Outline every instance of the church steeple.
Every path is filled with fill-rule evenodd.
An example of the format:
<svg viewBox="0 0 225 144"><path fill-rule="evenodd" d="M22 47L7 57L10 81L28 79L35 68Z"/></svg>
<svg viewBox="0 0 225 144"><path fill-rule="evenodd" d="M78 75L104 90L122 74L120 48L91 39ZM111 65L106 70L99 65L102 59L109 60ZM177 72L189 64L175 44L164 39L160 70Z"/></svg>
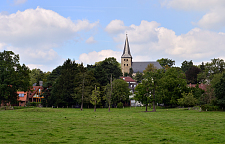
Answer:
<svg viewBox="0 0 225 144"><path fill-rule="evenodd" d="M127 34L126 33L126 38L124 48L123 54L122 54L121 58L132 58L129 45Z"/></svg>
<svg viewBox="0 0 225 144"><path fill-rule="evenodd" d="M132 58L129 45L128 38L126 34L125 46L124 44L124 49L123 53L121 57L121 68L123 75L126 73L130 73L130 68L132 68Z"/></svg>

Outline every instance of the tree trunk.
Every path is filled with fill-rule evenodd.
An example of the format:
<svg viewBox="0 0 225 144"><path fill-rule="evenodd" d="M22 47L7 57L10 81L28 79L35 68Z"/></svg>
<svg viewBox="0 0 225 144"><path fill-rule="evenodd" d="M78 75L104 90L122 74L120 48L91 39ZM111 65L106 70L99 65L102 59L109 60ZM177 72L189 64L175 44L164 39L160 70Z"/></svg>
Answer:
<svg viewBox="0 0 225 144"><path fill-rule="evenodd" d="M109 102L110 100L111 102L112 89L112 73L111 75L111 80L110 78L111 88L110 95ZM109 103L109 113L110 111L110 102Z"/></svg>
<svg viewBox="0 0 225 144"><path fill-rule="evenodd" d="M81 111L83 110L83 101L84 89L84 75L83 77L82 90L82 98Z"/></svg>
<svg viewBox="0 0 225 144"><path fill-rule="evenodd" d="M156 112L155 103L155 87L153 90L153 110L151 111Z"/></svg>
<svg viewBox="0 0 225 144"><path fill-rule="evenodd" d="M96 99L95 102L94 111L96 111Z"/></svg>
<svg viewBox="0 0 225 144"><path fill-rule="evenodd" d="M147 109L148 105L146 103L146 111L147 113Z"/></svg>

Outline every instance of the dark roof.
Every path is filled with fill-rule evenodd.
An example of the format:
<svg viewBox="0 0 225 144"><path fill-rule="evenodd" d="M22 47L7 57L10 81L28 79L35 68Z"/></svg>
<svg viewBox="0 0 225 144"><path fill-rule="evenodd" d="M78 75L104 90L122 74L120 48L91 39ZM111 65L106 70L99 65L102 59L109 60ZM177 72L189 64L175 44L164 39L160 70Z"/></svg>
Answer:
<svg viewBox="0 0 225 144"><path fill-rule="evenodd" d="M152 62L132 62L132 68L134 73L141 72L139 73L143 73L143 72L145 69L149 64L153 64L157 69L161 69L162 68L160 64L159 63L159 62L154 61Z"/></svg>
<svg viewBox="0 0 225 144"><path fill-rule="evenodd" d="M126 38L124 48L123 55L120 57L127 58L132 58L129 46L128 38L126 34Z"/></svg>
<svg viewBox="0 0 225 144"><path fill-rule="evenodd" d="M126 81L127 82L137 82L134 80L130 77L119 77L122 79Z"/></svg>

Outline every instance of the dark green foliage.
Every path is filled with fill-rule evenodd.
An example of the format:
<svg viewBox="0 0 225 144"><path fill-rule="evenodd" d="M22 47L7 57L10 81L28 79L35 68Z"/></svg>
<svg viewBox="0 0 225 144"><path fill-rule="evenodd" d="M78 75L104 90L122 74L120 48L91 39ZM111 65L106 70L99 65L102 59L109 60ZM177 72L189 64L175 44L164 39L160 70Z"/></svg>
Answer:
<svg viewBox="0 0 225 144"><path fill-rule="evenodd" d="M113 78L117 79L121 76L122 76L121 68L119 63L117 62L115 58L111 57L109 58L107 58L103 61L99 62L96 66L94 74L94 76L99 84L103 86L105 86L109 83L111 74Z"/></svg>
<svg viewBox="0 0 225 144"><path fill-rule="evenodd" d="M192 60L190 61L188 61L184 60L186 61L182 62L181 70L184 72L186 72L189 68L193 66L193 64Z"/></svg>
<svg viewBox="0 0 225 144"><path fill-rule="evenodd" d="M43 85L43 89L44 87L42 95L44 96L44 99L42 101L42 105L44 106L48 105L46 106L50 106L54 105L55 99L55 98L52 94L51 96L51 92L53 88L52 86L56 83L56 79L61 75L61 71L62 67L60 66L59 66L53 70L51 74L49 74L48 78L47 76L47 80Z"/></svg>
<svg viewBox="0 0 225 144"><path fill-rule="evenodd" d="M186 91L187 91L187 87L185 74L184 74L180 68L179 68L174 67L167 69L163 76L160 80L159 82L160 84L160 88L161 90L159 96L161 97L158 99L160 103L164 103L166 105L177 105L177 99L182 98L182 96L181 94Z"/></svg>
<svg viewBox="0 0 225 144"><path fill-rule="evenodd" d="M131 67L129 70L129 75L132 79L133 75L133 69Z"/></svg>
<svg viewBox="0 0 225 144"><path fill-rule="evenodd" d="M219 82L215 84L214 91L215 91L215 95L217 99L218 105L221 107L225 107L225 73L223 73L222 77L221 77Z"/></svg>
<svg viewBox="0 0 225 144"><path fill-rule="evenodd" d="M71 94L74 93L75 81L75 77L77 76L78 72L78 64L74 62L76 61L72 61L69 59L67 60L66 60L62 66L61 71L61 75L59 76L58 77L52 87L51 96L51 98L53 105L58 106L70 106L74 104L75 102Z"/></svg>
<svg viewBox="0 0 225 144"><path fill-rule="evenodd" d="M157 62L159 62L159 64L163 67L167 66L172 67L174 64L175 66L175 61L171 59L165 58L160 58L162 59L158 59Z"/></svg>
<svg viewBox="0 0 225 144"><path fill-rule="evenodd" d="M143 79L143 74L139 72L137 72L134 78L137 82L137 83L141 83L141 82Z"/></svg>
<svg viewBox="0 0 225 144"><path fill-rule="evenodd" d="M4 52L0 52L0 102L6 103L10 102L12 104L16 104L17 102L17 97L18 97L16 92L19 90L22 91L27 91L29 88L30 87L29 82L30 79L29 74L30 71L28 67L23 64L24 65L20 65L19 60L19 55L14 54L12 51L2 51Z"/></svg>
<svg viewBox="0 0 225 144"><path fill-rule="evenodd" d="M120 102L117 104L117 108L123 108L123 104L124 103Z"/></svg>
<svg viewBox="0 0 225 144"><path fill-rule="evenodd" d="M187 81L187 83L191 83L194 84L198 83L197 79L197 75L201 72L201 69L195 66L191 66L185 73Z"/></svg>
<svg viewBox="0 0 225 144"><path fill-rule="evenodd" d="M201 105L201 108L203 111L207 111L205 110L210 111L216 111L220 110L219 106L214 106L210 104L204 104L206 105Z"/></svg>

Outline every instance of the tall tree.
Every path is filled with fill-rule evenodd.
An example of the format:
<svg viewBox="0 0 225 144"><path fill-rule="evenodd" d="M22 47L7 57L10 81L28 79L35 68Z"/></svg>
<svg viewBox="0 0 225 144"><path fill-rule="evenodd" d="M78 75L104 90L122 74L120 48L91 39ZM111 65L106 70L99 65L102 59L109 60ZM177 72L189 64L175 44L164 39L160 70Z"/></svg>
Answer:
<svg viewBox="0 0 225 144"><path fill-rule="evenodd" d="M167 67L165 66L173 67L171 66L175 65L175 61L171 59L165 58L160 58L162 59L158 59L157 62L159 62L159 64L163 67Z"/></svg>
<svg viewBox="0 0 225 144"><path fill-rule="evenodd" d="M148 64L148 65L143 72L146 73L146 72L155 71L157 68L153 65L155 64L150 64L152 63Z"/></svg>
<svg viewBox="0 0 225 144"><path fill-rule="evenodd" d="M214 87L215 95L217 99L217 103L221 108L225 107L225 74L224 72L218 83L216 83Z"/></svg>
<svg viewBox="0 0 225 144"><path fill-rule="evenodd" d="M30 71L28 67L23 64L24 65L20 65L19 60L19 55L14 54L12 51L2 51L4 52L0 52L0 102L6 103L10 102L11 104L15 104L17 101L18 96L16 92L17 92L17 90L27 91L29 88L30 87L29 82L30 79L29 74Z"/></svg>
<svg viewBox="0 0 225 144"><path fill-rule="evenodd" d="M61 74L56 80L52 87L51 95L54 96L54 105L59 106L69 106L73 105L76 101L73 98L71 94L75 93L74 92L74 88L76 84L75 80L74 80L78 73L78 64L73 61L69 59L67 59L62 66L61 70Z"/></svg>
<svg viewBox="0 0 225 144"><path fill-rule="evenodd" d="M198 82L197 77L197 76L201 71L201 69L196 66L191 66L185 73L187 81L187 83L192 83L196 84Z"/></svg>
<svg viewBox="0 0 225 144"><path fill-rule="evenodd" d="M78 67L79 72L75 78L74 80L76 84L75 83L74 93L72 95L75 100L79 103L81 104L81 110L83 110L83 108L84 102L90 103L90 97L92 93L92 90L94 90L94 85L96 85L96 78L95 80L93 71L88 71L87 68L84 67L83 64L80 64Z"/></svg>
<svg viewBox="0 0 225 144"><path fill-rule="evenodd" d="M97 64L95 70L95 77L98 83L102 85L102 86L106 86L109 83L111 74L113 78L118 79L121 75L122 77L122 73L120 65L116 60L114 57L109 57L111 58L106 58L106 59L98 63Z"/></svg>
<svg viewBox="0 0 225 144"><path fill-rule="evenodd" d="M134 77L134 79L138 82L136 83L141 83L141 82L143 79L143 74L139 72L138 71Z"/></svg>
<svg viewBox="0 0 225 144"><path fill-rule="evenodd" d="M160 82L159 80L161 91L160 90L160 94L161 92L159 101L164 104L167 105L177 105L177 99L181 98L182 96L182 92L187 91L187 86L186 79L185 75L181 69L176 67L171 67L173 68L168 69L160 80Z"/></svg>
<svg viewBox="0 0 225 144"><path fill-rule="evenodd" d="M190 61L186 61L186 60L182 62L181 70L184 72L186 72L189 68L193 66L193 64L192 60Z"/></svg>

